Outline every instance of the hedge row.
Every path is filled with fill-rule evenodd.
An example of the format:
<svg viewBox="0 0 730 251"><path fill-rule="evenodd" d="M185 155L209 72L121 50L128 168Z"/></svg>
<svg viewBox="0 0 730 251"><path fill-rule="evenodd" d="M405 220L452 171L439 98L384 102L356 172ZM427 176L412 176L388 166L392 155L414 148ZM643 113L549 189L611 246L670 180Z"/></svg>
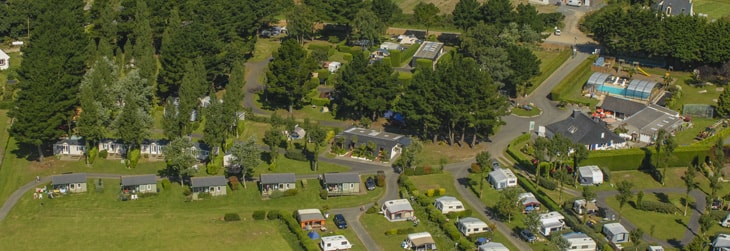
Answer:
<svg viewBox="0 0 730 251"><path fill-rule="evenodd" d="M519 150L525 144L530 140L530 134L522 134L514 139L507 148L507 152L511 157L517 161L519 166L526 167L530 167L531 170L533 166L530 161L532 158L527 156Z"/></svg>
<svg viewBox="0 0 730 251"><path fill-rule="evenodd" d="M654 148L632 148L630 149L620 149L614 150L592 151L589 154L589 158L581 163L583 165L598 165L602 167L606 167L612 171L635 170L652 168L655 164L655 152ZM669 167L684 167L688 166L692 163L701 163L709 155L710 146L704 145L693 145L689 146L678 146L674 152L674 157L670 159L668 163Z"/></svg>
<svg viewBox="0 0 730 251"><path fill-rule="evenodd" d="M415 64L417 69L418 68L432 68L433 66L433 61L429 59L417 58Z"/></svg>
<svg viewBox="0 0 730 251"><path fill-rule="evenodd" d="M402 52L399 50L389 50L390 54L389 58L391 59L391 66L394 67L399 67L402 65L401 62L401 56Z"/></svg>
<svg viewBox="0 0 730 251"><path fill-rule="evenodd" d="M574 92L576 88L581 89L584 82L586 81L581 81L577 78L579 78L586 74L585 72L590 71L590 66L593 62L595 58L594 57L590 57L585 60L569 74L570 78L563 79L556 87L552 89L551 94L551 100L555 101L564 100L569 97L571 92Z"/></svg>
<svg viewBox="0 0 730 251"><path fill-rule="evenodd" d="M399 66L403 65L410 61L413 56L416 52L420 46L421 45L415 44L413 45L412 45L405 50L400 53L400 64Z"/></svg>
<svg viewBox="0 0 730 251"><path fill-rule="evenodd" d="M671 203L667 203L655 201L642 201L640 204L640 209L646 211L650 211L668 214L672 214L677 213L679 209Z"/></svg>
<svg viewBox="0 0 730 251"><path fill-rule="evenodd" d="M695 145L699 145L712 146L716 143L718 138L727 138L730 133L730 127L728 127L721 130L717 133L714 135L694 144Z"/></svg>
<svg viewBox="0 0 730 251"><path fill-rule="evenodd" d="M276 210L269 211L269 215L273 215L285 223L291 232L296 235L302 248L303 248L307 251L318 251L319 249L318 245L314 241L310 239L305 231L302 231L301 226L294 218L292 215L284 213L280 211ZM269 219L274 219L274 217L269 217Z"/></svg>

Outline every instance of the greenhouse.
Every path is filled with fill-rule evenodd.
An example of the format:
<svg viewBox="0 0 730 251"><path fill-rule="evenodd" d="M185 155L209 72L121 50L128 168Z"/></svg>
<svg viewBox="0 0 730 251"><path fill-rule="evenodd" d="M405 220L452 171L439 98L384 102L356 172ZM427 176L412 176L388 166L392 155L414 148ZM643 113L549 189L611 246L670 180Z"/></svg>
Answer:
<svg viewBox="0 0 730 251"><path fill-rule="evenodd" d="M601 86L605 83L613 83L616 78L612 75L606 73L594 72L590 77L586 84L586 87L589 88Z"/></svg>
<svg viewBox="0 0 730 251"><path fill-rule="evenodd" d="M627 88L626 87L625 96L631 98L635 98L644 100L648 99L651 95L653 90L657 83L652 81L635 79L630 81Z"/></svg>

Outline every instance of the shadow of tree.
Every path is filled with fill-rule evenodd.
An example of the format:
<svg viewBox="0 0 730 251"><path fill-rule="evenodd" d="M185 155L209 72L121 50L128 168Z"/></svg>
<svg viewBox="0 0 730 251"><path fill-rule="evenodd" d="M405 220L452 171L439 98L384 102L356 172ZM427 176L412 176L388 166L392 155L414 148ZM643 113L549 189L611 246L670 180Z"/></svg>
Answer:
<svg viewBox="0 0 730 251"><path fill-rule="evenodd" d="M655 197L661 202L666 203L670 203L670 202L669 198L667 194L662 192L654 192Z"/></svg>

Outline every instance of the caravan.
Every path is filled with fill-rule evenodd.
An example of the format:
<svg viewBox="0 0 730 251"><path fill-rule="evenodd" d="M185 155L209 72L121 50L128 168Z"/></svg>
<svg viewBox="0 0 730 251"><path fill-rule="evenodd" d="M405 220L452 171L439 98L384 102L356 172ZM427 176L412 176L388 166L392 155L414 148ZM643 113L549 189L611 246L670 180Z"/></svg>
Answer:
<svg viewBox="0 0 730 251"><path fill-rule="evenodd" d="M723 227L730 227L730 214L728 214L721 222L720 220L720 225Z"/></svg>
<svg viewBox="0 0 730 251"><path fill-rule="evenodd" d="M567 3L568 6L573 6L578 7L582 6L582 4L581 0L568 0Z"/></svg>

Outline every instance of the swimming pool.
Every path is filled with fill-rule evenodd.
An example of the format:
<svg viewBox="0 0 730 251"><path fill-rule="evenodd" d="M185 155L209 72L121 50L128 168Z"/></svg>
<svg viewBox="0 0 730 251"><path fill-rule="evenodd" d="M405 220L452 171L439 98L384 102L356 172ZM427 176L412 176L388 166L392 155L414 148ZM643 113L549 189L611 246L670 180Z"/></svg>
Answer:
<svg viewBox="0 0 730 251"><path fill-rule="evenodd" d="M596 90L599 92L606 92L617 95L626 96L626 89L624 88L617 87L604 85L600 85Z"/></svg>

